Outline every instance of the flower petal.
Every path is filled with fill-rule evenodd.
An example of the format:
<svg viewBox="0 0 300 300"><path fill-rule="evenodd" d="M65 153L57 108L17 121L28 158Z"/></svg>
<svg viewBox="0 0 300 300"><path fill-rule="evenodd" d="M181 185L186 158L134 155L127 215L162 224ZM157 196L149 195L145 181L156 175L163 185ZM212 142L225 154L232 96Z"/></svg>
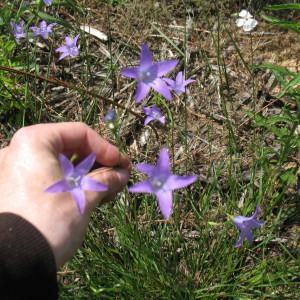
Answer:
<svg viewBox="0 0 300 300"><path fill-rule="evenodd" d="M257 206L254 213L251 217L252 218L257 218L257 216L261 213L261 209L260 206Z"/></svg>
<svg viewBox="0 0 300 300"><path fill-rule="evenodd" d="M171 191L159 190L156 193L156 195L158 199L158 203L163 216L164 216L165 219L167 219L171 216L172 210L172 193Z"/></svg>
<svg viewBox="0 0 300 300"><path fill-rule="evenodd" d="M96 155L95 153L91 153L82 161L77 165L74 169L75 172L81 175L87 174L90 170L94 164L94 163L96 159Z"/></svg>
<svg viewBox="0 0 300 300"><path fill-rule="evenodd" d="M156 167L150 164L143 163L139 163L134 166L135 169L149 176L150 176L154 173L153 172L156 168Z"/></svg>
<svg viewBox="0 0 300 300"><path fill-rule="evenodd" d="M64 177L68 176L70 174L74 171L74 168L72 164L68 158L65 155L61 154L60 153L58 158L62 169L63 169Z"/></svg>
<svg viewBox="0 0 300 300"><path fill-rule="evenodd" d="M62 46L58 48L54 51L57 52L63 52L66 53L64 52L69 52L68 47L64 46Z"/></svg>
<svg viewBox="0 0 300 300"><path fill-rule="evenodd" d="M131 67L123 69L122 68L121 73L122 75L129 78L134 78L134 79L138 78L138 73L139 67Z"/></svg>
<svg viewBox="0 0 300 300"><path fill-rule="evenodd" d="M242 225L250 220L252 218L241 216L235 216L234 218L233 216L233 221L239 229L240 228L241 228Z"/></svg>
<svg viewBox="0 0 300 300"><path fill-rule="evenodd" d="M250 19L246 21L243 26L243 30L247 32L251 31L255 28L258 23L255 19Z"/></svg>
<svg viewBox="0 0 300 300"><path fill-rule="evenodd" d="M72 47L73 45L73 39L68 36L66 36L65 39L66 45Z"/></svg>
<svg viewBox="0 0 300 300"><path fill-rule="evenodd" d="M84 190L96 191L100 192L109 190L108 189L108 186L93 179L89 177L86 176L82 178L81 183L81 188Z"/></svg>
<svg viewBox="0 0 300 300"><path fill-rule="evenodd" d="M179 85L177 84L182 84L183 82L183 72L181 71L180 73L179 71L176 77L176 84Z"/></svg>
<svg viewBox="0 0 300 300"><path fill-rule="evenodd" d="M196 181L198 177L196 176L185 176L171 175L168 179L167 183L168 189L173 190L183 188L188 186Z"/></svg>
<svg viewBox="0 0 300 300"><path fill-rule="evenodd" d="M33 31L34 35L40 34L39 33L40 28L35 26L31 26L30 29Z"/></svg>
<svg viewBox="0 0 300 300"><path fill-rule="evenodd" d="M244 18L250 18L253 16L246 10L245 9L241 10L241 12L239 13L239 17Z"/></svg>
<svg viewBox="0 0 300 300"><path fill-rule="evenodd" d="M154 117L148 116L147 116L144 122L144 126L148 125L150 122L154 120Z"/></svg>
<svg viewBox="0 0 300 300"><path fill-rule="evenodd" d="M128 188L128 191L134 193L153 193L153 189L149 181L144 181L136 183Z"/></svg>
<svg viewBox="0 0 300 300"><path fill-rule="evenodd" d="M73 45L76 46L78 39L80 36L80 34L79 34L76 36L75 37L73 41Z"/></svg>
<svg viewBox="0 0 300 300"><path fill-rule="evenodd" d="M175 68L179 61L177 60L169 60L160 62L154 64L158 66L158 76L161 76L166 74L171 71L171 70Z"/></svg>
<svg viewBox="0 0 300 300"><path fill-rule="evenodd" d="M63 180L58 181L53 184L46 189L45 192L51 193L66 192L70 190L69 186L66 180L63 179Z"/></svg>
<svg viewBox="0 0 300 300"><path fill-rule="evenodd" d="M145 107L147 106L143 107L143 110L146 115L150 115L152 110L152 107Z"/></svg>
<svg viewBox="0 0 300 300"><path fill-rule="evenodd" d="M248 230L244 230L242 231L243 235L249 242L251 245L253 242L253 235L251 230L250 229Z"/></svg>
<svg viewBox="0 0 300 300"><path fill-rule="evenodd" d="M158 160L157 165L162 174L163 173L165 172L168 173L170 172L170 163L169 156L167 148L162 148L160 151Z"/></svg>
<svg viewBox="0 0 300 300"><path fill-rule="evenodd" d="M248 221L246 226L252 229L258 228L262 226L263 226L264 222L265 221L253 219Z"/></svg>
<svg viewBox="0 0 300 300"><path fill-rule="evenodd" d="M158 121L163 124L165 124L165 116L163 116L159 118Z"/></svg>
<svg viewBox="0 0 300 300"><path fill-rule="evenodd" d="M76 188L71 190L71 194L73 198L76 203L78 208L81 215L83 215L85 209L86 203L86 201L84 191L79 188Z"/></svg>
<svg viewBox="0 0 300 300"><path fill-rule="evenodd" d="M243 18L238 18L236 21L236 25L239 27L241 27L245 24L246 20Z"/></svg>
<svg viewBox="0 0 300 300"><path fill-rule="evenodd" d="M140 60L141 65L143 68L146 67L150 66L152 63L153 58L152 57L152 53L149 48L147 44L143 44L142 47L141 51Z"/></svg>
<svg viewBox="0 0 300 300"><path fill-rule="evenodd" d="M162 78L172 89L175 85L175 81L169 78Z"/></svg>
<svg viewBox="0 0 300 300"><path fill-rule="evenodd" d="M149 84L151 87L165 98L170 101L172 100L172 96L169 88L166 84L161 78L158 78L153 81L153 82Z"/></svg>
<svg viewBox="0 0 300 300"><path fill-rule="evenodd" d="M241 247L245 238L246 238L243 231L241 231L240 234L238 241L235 243L235 247Z"/></svg>
<svg viewBox="0 0 300 300"><path fill-rule="evenodd" d="M68 52L65 52L61 54L58 60L61 60L70 55Z"/></svg>
<svg viewBox="0 0 300 300"><path fill-rule="evenodd" d="M135 99L137 103L141 102L144 98L146 98L150 90L150 86L142 82L138 82L137 88L134 98L135 96Z"/></svg>
<svg viewBox="0 0 300 300"><path fill-rule="evenodd" d="M184 86L186 86L191 83L196 82L196 80L190 79L184 81Z"/></svg>

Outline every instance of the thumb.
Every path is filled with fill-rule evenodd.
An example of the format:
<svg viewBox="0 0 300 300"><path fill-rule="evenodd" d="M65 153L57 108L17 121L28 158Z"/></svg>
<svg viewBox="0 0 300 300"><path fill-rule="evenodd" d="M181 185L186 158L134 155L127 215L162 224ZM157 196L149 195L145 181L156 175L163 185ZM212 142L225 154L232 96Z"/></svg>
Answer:
<svg viewBox="0 0 300 300"><path fill-rule="evenodd" d="M119 192L123 190L129 179L129 170L124 168L113 168L103 167L93 171L88 174L89 177L95 180L108 186L108 190L104 192L86 191L87 207L88 211L94 209L98 204L102 204L113 200L117 194Z"/></svg>

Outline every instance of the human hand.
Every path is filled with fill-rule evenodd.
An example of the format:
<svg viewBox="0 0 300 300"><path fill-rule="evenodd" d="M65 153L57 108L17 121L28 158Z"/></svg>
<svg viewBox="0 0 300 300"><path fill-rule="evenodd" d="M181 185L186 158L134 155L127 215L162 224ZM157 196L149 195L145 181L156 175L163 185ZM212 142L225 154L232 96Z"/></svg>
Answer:
<svg viewBox="0 0 300 300"><path fill-rule="evenodd" d="M56 124L41 124L22 128L15 133L8 147L0 150L0 212L9 212L17 214L33 224L47 239L53 251L58 267L71 258L83 240L92 210L100 203L111 200L115 197L116 193L122 190L128 181L130 165L128 158L121 154L116 147L110 144L99 136L96 132L83 123L60 123ZM69 157L76 153L82 160L92 152L96 154L96 162L102 166L111 167L96 169L86 175L109 186L107 192L95 192L89 191L85 192L87 203L83 215L81 216L74 200L69 192L52 194L44 193L45 189L57 181L63 178L61 167L58 160L58 154L62 153Z"/></svg>

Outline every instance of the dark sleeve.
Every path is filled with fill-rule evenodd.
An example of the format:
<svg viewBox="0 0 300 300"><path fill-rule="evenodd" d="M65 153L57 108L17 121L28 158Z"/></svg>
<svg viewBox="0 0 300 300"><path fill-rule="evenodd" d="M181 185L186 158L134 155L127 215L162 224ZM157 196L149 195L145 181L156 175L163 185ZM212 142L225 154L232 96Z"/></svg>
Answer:
<svg viewBox="0 0 300 300"><path fill-rule="evenodd" d="M56 267L54 255L47 241L41 233L29 222L17 215L9 213L0 213L0 300L32 300L36 299L43 300L58 300L58 291L56 275Z"/></svg>

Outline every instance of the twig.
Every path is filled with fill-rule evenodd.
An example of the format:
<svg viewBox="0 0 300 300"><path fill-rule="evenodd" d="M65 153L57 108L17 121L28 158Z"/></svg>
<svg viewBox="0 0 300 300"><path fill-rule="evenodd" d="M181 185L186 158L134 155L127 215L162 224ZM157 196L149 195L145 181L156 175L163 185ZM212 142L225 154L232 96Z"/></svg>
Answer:
<svg viewBox="0 0 300 300"><path fill-rule="evenodd" d="M62 86L70 89L75 90L81 93L90 95L91 96L107 102L127 111L136 117L143 120L144 116L143 115L134 111L129 108L122 105L110 99L108 99L94 92L89 91L84 88L78 87L74 85L64 81L57 79L49 77L46 77L33 73L5 66L0 66L0 70L16 74L20 74L19 75L32 77L36 79L49 82L59 86ZM157 131L155 127L151 124L148 125L153 129L157 140L159 140L159 136Z"/></svg>

